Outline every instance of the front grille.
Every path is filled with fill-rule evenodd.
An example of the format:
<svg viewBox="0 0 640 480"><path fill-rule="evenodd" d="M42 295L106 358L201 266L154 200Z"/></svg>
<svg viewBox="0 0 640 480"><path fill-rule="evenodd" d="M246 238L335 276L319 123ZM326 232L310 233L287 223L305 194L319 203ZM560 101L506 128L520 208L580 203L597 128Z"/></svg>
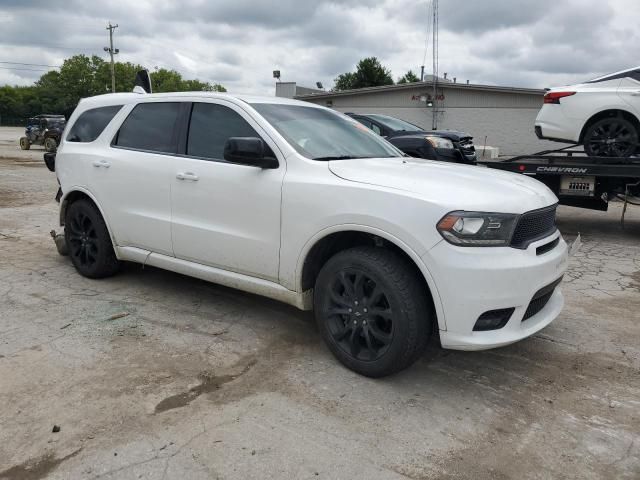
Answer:
<svg viewBox="0 0 640 480"><path fill-rule="evenodd" d="M546 305L550 299L555 289L562 279L562 276L560 278L536 292L528 306L526 311L523 317L522 322L532 317L541 311Z"/></svg>
<svg viewBox="0 0 640 480"><path fill-rule="evenodd" d="M459 141L458 145L463 154L468 155L473 155L475 152L475 148L473 143L471 139L466 138Z"/></svg>
<svg viewBox="0 0 640 480"><path fill-rule="evenodd" d="M511 246L515 248L525 249L531 242L545 237L555 232L557 229L555 221L557 204L552 206L524 213L520 217L514 231L511 241Z"/></svg>

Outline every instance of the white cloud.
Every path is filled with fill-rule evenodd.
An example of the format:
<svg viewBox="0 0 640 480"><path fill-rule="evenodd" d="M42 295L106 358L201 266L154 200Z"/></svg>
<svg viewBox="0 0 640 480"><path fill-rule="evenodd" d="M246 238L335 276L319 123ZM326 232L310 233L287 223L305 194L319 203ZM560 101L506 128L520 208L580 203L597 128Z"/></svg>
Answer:
<svg viewBox="0 0 640 480"><path fill-rule="evenodd" d="M74 53L106 55L101 48L109 42L105 27L108 21L120 24L115 33L115 46L121 50L118 59L142 64L150 68L159 67L175 68L186 77L221 83L233 92L273 94L272 70L280 69L284 79L312 86L317 80L330 87L337 75L349 70L363 57L376 56L391 69L396 79L410 69L419 72L423 57L426 28L429 21L426 0L363 0L306 2L298 0L261 1L239 0L137 1L113 0L107 4L77 0L65 2L4 0L0 5L0 61L57 65ZM640 17L640 3L636 0L537 0L486 0L480 1L445 0L440 3L440 72L476 83L543 87L579 81L640 63L634 54L640 38L637 22ZM30 84L43 72L18 69L0 69L0 83ZM432 70L429 56L426 71Z"/></svg>

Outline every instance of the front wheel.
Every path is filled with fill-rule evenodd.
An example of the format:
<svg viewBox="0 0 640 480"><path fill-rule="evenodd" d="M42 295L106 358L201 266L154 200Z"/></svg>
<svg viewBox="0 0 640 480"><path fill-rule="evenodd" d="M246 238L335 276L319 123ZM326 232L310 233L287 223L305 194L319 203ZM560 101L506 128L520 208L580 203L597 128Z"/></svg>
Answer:
<svg viewBox="0 0 640 480"><path fill-rule="evenodd" d="M638 146L638 139L639 135L635 126L629 121L622 117L614 116L616 117L608 117L597 121L589 126L584 136L584 148L587 155L592 156L615 157L627 157L633 154L636 150Z"/></svg>
<svg viewBox="0 0 640 480"><path fill-rule="evenodd" d="M392 251L374 247L357 247L337 253L322 268L317 279L314 294L314 306L316 319L320 331L329 348L339 361L355 372L370 377L382 377L400 371L415 362L426 348L433 316L424 286L415 270L404 258Z"/></svg>
<svg viewBox="0 0 640 480"><path fill-rule="evenodd" d="M19 141L20 147L23 150L29 150L30 148L30 142L28 138L26 137L21 137Z"/></svg>
<svg viewBox="0 0 640 480"><path fill-rule="evenodd" d="M67 210L65 217L65 240L69 251L69 255L74 266L81 275L91 278L102 278L115 274L119 267L119 262L116 257L107 227L97 207L88 200L80 199L70 205Z"/></svg>

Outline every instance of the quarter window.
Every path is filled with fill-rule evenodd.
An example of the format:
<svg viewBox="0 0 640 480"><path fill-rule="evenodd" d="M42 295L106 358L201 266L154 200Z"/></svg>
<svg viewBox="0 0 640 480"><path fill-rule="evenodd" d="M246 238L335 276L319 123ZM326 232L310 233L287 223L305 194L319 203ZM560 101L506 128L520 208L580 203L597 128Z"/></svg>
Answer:
<svg viewBox="0 0 640 480"><path fill-rule="evenodd" d="M122 107L122 105L101 107L87 110L81 114L75 122L68 134L66 140L70 142L92 142L97 139L112 119Z"/></svg>
<svg viewBox="0 0 640 480"><path fill-rule="evenodd" d="M132 111L122 125L115 139L114 144L119 147L163 153L177 153L176 124L181 103L171 102L166 103L140 103Z"/></svg>
<svg viewBox="0 0 640 480"><path fill-rule="evenodd" d="M224 146L227 139L231 137L259 137L258 133L237 113L228 107L211 103L193 103L187 143L187 155L202 158L224 160Z"/></svg>

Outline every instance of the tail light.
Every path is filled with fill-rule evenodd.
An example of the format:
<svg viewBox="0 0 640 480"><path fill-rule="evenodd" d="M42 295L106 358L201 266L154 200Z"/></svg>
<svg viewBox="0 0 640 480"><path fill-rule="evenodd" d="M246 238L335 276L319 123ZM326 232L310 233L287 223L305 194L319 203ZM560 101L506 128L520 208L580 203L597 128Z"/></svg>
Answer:
<svg viewBox="0 0 640 480"><path fill-rule="evenodd" d="M560 100L561 98L573 95L577 93L573 91L565 91L561 92L549 92L544 95L544 104L560 104Z"/></svg>

